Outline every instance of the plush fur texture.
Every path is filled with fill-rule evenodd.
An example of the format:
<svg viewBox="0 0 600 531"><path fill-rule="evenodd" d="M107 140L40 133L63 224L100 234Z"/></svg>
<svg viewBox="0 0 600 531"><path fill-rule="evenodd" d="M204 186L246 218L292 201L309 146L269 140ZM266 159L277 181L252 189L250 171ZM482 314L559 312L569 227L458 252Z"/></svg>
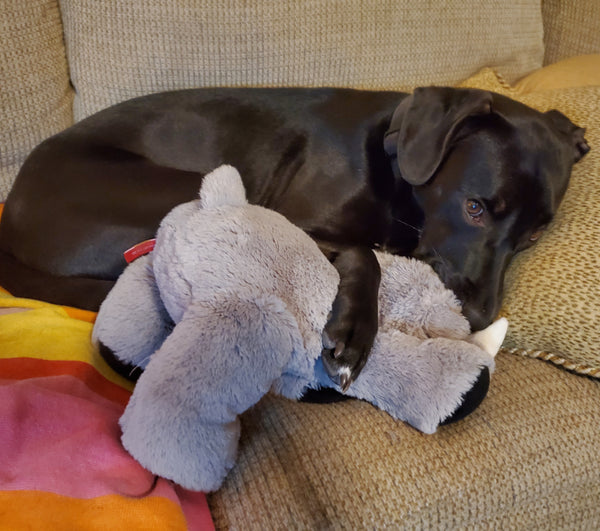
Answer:
<svg viewBox="0 0 600 531"><path fill-rule="evenodd" d="M190 489L208 491L218 489L235 460L240 428L238 417L270 390L296 400L307 388L336 387L327 375L320 360L323 328L337 290L339 275L310 238L278 213L247 203L242 181L236 169L224 165L205 177L198 200L178 206L161 222L155 250L129 265L101 307L93 337L111 349L122 361L145 368L121 420L123 446L145 467ZM494 368L493 357L504 337L507 324L502 321L473 338L455 295L444 287L429 265L410 259L378 253L382 271L379 331L371 355L359 378L349 387L348 394L368 401L425 433L431 433L461 404L462 398L476 380L482 367Z"/></svg>

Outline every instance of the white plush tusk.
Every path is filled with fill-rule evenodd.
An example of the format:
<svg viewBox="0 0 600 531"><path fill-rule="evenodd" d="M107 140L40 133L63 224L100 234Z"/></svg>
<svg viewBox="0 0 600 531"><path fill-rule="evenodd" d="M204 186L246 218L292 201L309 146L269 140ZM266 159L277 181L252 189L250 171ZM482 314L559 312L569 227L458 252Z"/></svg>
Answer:
<svg viewBox="0 0 600 531"><path fill-rule="evenodd" d="M502 317L483 330L474 333L469 337L469 341L479 346L492 356L495 356L498 352L503 342L507 332L508 326L508 321L506 318Z"/></svg>

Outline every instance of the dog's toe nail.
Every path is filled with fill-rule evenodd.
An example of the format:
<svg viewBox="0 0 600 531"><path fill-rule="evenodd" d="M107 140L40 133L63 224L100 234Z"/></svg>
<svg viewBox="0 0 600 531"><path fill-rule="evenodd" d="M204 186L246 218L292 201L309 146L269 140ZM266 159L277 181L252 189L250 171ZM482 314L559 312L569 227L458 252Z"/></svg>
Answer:
<svg viewBox="0 0 600 531"><path fill-rule="evenodd" d="M330 337L329 335L325 330L322 335L322 343L325 349L333 349L335 346L335 342Z"/></svg>
<svg viewBox="0 0 600 531"><path fill-rule="evenodd" d="M336 345L335 350L333 354L334 359L338 359L344 351L345 347L345 343L343 342L338 342Z"/></svg>
<svg viewBox="0 0 600 531"><path fill-rule="evenodd" d="M340 377L340 386L342 390L342 392L346 392L346 391L349 386L349 381L350 379L348 375L342 374Z"/></svg>
<svg viewBox="0 0 600 531"><path fill-rule="evenodd" d="M339 379L339 384L341 388L342 392L346 392L352 382L350 371L348 368L344 368L340 370Z"/></svg>

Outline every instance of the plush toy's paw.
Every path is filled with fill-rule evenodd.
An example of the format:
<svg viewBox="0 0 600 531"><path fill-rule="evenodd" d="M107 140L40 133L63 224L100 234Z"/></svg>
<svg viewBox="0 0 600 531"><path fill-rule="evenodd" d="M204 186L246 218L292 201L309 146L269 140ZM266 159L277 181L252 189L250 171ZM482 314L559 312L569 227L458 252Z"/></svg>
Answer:
<svg viewBox="0 0 600 531"><path fill-rule="evenodd" d="M122 443L125 449L143 466L154 474L173 481L185 488L196 491L209 492L217 490L235 463L240 432L239 419L225 424L201 422L190 423L188 418L177 424L177 419L165 417L160 410L158 414L138 402L128 406L119 422L122 428ZM177 433L181 438L173 436ZM144 381L143 374L140 382Z"/></svg>
<svg viewBox="0 0 600 531"><path fill-rule="evenodd" d="M310 388L305 390L299 401L303 402L325 404L335 403L352 399L353 397L343 394L332 388L322 387L324 388L314 389Z"/></svg>
<svg viewBox="0 0 600 531"><path fill-rule="evenodd" d="M153 255L149 254L138 258L125 269L101 306L95 322L92 338L94 343L99 346L100 352L109 365L127 378L131 379L130 370L138 366L141 371L148 365L151 356L159 347L172 330L173 323L162 302L153 271Z"/></svg>
<svg viewBox="0 0 600 531"><path fill-rule="evenodd" d="M446 425L461 420L476 410L483 401L488 392L490 383L490 372L488 367L483 367L477 379L469 391L464 394L462 403L457 408L457 409L441 422L441 425Z"/></svg>
<svg viewBox="0 0 600 531"><path fill-rule="evenodd" d="M131 382L136 382L144 371L142 367L131 364L125 362L115 355L114 351L98 340L98 348L100 354L104 360L115 372Z"/></svg>

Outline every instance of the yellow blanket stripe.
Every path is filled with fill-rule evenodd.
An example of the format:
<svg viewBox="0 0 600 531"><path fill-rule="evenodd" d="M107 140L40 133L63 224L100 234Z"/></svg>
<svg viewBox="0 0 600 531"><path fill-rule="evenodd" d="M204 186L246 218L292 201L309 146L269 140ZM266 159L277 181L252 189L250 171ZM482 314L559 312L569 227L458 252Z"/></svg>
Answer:
<svg viewBox="0 0 600 531"><path fill-rule="evenodd" d="M0 358L34 358L47 360L78 361L90 364L106 379L130 391L134 388L132 384L117 374L107 365L91 342L92 324L69 316L67 311L62 307L35 300L16 298L4 292L0 294L0 308L10 308L15 307L28 309L29 311L0 315Z"/></svg>
<svg viewBox="0 0 600 531"><path fill-rule="evenodd" d="M25 308L36 308L46 306L53 306L56 308L61 308L64 312L64 313L70 317L92 323L94 322L98 313L90 311L67 306L58 306L43 302L31 299L27 299L12 297L12 300L6 300L0 303L0 307L7 307L11 306ZM10 293L0 286L0 298L7 297L11 297Z"/></svg>

